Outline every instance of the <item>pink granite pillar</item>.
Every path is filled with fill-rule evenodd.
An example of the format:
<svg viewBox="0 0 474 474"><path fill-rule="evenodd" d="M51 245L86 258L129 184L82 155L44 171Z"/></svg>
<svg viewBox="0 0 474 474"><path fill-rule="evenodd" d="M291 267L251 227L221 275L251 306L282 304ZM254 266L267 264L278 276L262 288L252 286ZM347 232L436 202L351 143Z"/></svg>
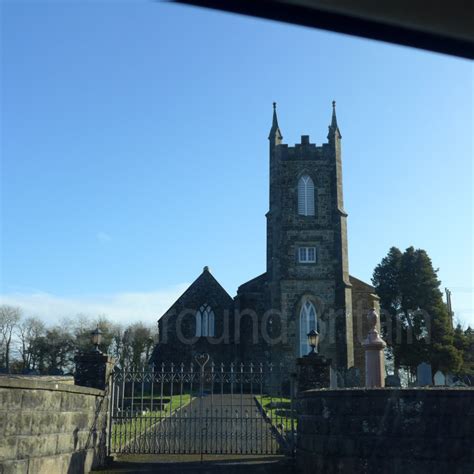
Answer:
<svg viewBox="0 0 474 474"><path fill-rule="evenodd" d="M365 350L365 363L366 377L365 386L369 388L385 387L385 381L384 349L387 345L380 336L377 330L378 316L374 309L372 309L367 316L370 328L367 337L362 344Z"/></svg>

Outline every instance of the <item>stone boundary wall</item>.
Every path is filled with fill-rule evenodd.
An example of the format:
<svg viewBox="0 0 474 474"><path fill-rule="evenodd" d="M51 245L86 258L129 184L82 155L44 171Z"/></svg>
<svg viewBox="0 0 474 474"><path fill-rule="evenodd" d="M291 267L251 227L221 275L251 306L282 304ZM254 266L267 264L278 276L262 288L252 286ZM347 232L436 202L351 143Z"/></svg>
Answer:
<svg viewBox="0 0 474 474"><path fill-rule="evenodd" d="M27 380L37 382L44 382L66 384L70 385L74 385L74 376L70 375L58 375L60 376L52 375L35 375L13 374L2 374L0 377L0 384L3 377L6 381L8 379Z"/></svg>
<svg viewBox="0 0 474 474"><path fill-rule="evenodd" d="M474 388L431 388L409 389L386 388L375 389L309 390L298 395L298 424L296 458L299 471L303 474L363 473L392 474L474 474Z"/></svg>
<svg viewBox="0 0 474 474"><path fill-rule="evenodd" d="M101 390L73 385L45 381L4 377L0 377L0 474L36 474L87 473L94 467L102 464L105 459L106 439L107 407L105 392Z"/></svg>

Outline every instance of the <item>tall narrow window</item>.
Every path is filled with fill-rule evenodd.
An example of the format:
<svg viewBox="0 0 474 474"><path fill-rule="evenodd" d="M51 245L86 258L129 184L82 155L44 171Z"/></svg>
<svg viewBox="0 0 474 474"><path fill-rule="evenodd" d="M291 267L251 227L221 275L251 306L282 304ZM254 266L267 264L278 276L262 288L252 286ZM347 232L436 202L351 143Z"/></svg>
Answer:
<svg viewBox="0 0 474 474"><path fill-rule="evenodd" d="M314 183L310 176L304 175L298 180L298 214L306 216L314 216L315 214Z"/></svg>
<svg viewBox="0 0 474 474"><path fill-rule="evenodd" d="M215 317L214 313L212 309L209 305L205 304L200 307L200 308L196 313L196 337L215 337Z"/></svg>
<svg viewBox="0 0 474 474"><path fill-rule="evenodd" d="M301 308L300 315L300 335L299 339L300 347L300 356L307 355L311 349L307 341L307 335L312 329L317 330L317 324L316 311L314 305L310 301L306 300L303 304Z"/></svg>

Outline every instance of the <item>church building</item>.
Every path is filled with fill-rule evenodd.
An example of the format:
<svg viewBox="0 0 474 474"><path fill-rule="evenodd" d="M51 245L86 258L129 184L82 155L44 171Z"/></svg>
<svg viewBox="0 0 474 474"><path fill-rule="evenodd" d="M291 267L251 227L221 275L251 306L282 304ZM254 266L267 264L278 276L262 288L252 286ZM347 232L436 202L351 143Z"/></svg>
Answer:
<svg viewBox="0 0 474 474"><path fill-rule="evenodd" d="M307 333L314 328L320 333L319 352L330 360L334 369L342 370L355 367L364 373L364 355L361 343L367 332L365 316L370 308L378 308L378 300L373 287L349 274L347 224L347 214L344 208L342 172L341 137L333 101L332 116L326 142L319 147L306 135L301 136L301 142L292 147L285 144L279 127L275 102L273 106L273 118L269 136L269 209L267 215L267 248L266 271L241 285L234 297L228 294L206 266L201 274L159 320L159 340L151 359L156 365L162 362L189 363L197 353L207 352L215 363L226 362L263 362L282 363L289 370L294 370L297 358L308 354Z"/></svg>

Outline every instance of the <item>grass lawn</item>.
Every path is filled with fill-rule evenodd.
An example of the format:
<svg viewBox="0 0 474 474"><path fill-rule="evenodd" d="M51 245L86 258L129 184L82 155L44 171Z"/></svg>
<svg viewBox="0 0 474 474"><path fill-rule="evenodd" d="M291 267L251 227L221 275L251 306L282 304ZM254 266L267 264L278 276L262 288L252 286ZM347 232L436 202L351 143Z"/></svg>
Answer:
<svg viewBox="0 0 474 474"><path fill-rule="evenodd" d="M167 396L162 409L153 410L137 411L133 414L128 410L124 410L122 423L120 423L120 415L114 415L115 421L112 430L111 437L112 451L115 452L132 441L141 433L143 433L150 429L164 418L168 416L176 410L184 407L190 403L192 395L186 394L181 395ZM157 406L161 405L158 400Z"/></svg>
<svg viewBox="0 0 474 474"><path fill-rule="evenodd" d="M297 422L296 415L291 409L291 401L289 398L277 397L271 397L267 395L257 396L256 398L263 408L267 415L271 420L273 425L277 427L282 426L284 431L291 432L292 428L292 419L293 421L293 427L296 431Z"/></svg>

